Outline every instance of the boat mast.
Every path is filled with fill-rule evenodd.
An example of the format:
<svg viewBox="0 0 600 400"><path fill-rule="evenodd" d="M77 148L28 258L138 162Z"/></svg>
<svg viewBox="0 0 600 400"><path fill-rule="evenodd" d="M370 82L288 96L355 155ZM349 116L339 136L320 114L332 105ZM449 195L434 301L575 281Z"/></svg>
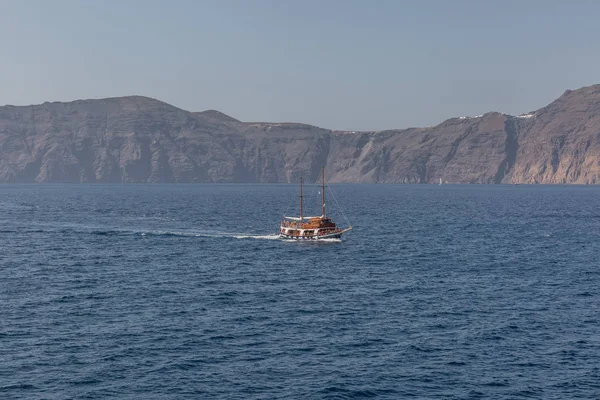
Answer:
<svg viewBox="0 0 600 400"><path fill-rule="evenodd" d="M300 223L302 223L302 214L303 208L302 210L303 205L302 196L302 177L300 177Z"/></svg>
<svg viewBox="0 0 600 400"><path fill-rule="evenodd" d="M325 189L324 172L324 167L322 167L322 216L325 217Z"/></svg>

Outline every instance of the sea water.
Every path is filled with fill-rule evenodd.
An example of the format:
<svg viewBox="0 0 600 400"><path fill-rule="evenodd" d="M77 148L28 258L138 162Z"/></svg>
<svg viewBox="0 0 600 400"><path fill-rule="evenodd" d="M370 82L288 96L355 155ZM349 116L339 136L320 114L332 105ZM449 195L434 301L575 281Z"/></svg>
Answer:
<svg viewBox="0 0 600 400"><path fill-rule="evenodd" d="M600 390L600 186L331 185L353 229L340 242L290 242L277 239L282 214L298 214L298 188L294 185L1 185L0 194L0 399L124 398L131 399L424 398L531 398L548 399L599 398ZM318 189L305 188L306 213L320 214ZM333 197L327 196L327 212L341 225L348 225Z"/></svg>

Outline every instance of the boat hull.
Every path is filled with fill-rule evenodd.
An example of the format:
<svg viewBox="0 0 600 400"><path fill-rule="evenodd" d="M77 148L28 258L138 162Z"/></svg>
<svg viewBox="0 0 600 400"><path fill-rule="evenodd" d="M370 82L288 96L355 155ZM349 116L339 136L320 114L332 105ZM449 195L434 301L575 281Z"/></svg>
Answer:
<svg viewBox="0 0 600 400"><path fill-rule="evenodd" d="M286 239L304 241L315 241L329 239L341 239L342 235L340 234L333 235L313 236L291 236L283 234L280 234L279 238Z"/></svg>
<svg viewBox="0 0 600 400"><path fill-rule="evenodd" d="M282 239L296 240L301 241L315 241L329 239L341 239L343 233L350 231L352 229L351 227L344 230L328 234L322 235L307 235L309 236L301 235L288 235L282 232L279 237Z"/></svg>

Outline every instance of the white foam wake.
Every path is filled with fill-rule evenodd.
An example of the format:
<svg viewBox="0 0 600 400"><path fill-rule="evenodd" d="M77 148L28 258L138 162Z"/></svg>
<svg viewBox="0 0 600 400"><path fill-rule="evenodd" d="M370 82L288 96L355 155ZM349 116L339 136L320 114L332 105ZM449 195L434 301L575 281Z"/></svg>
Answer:
<svg viewBox="0 0 600 400"><path fill-rule="evenodd" d="M251 239L270 240L275 240L279 239L279 235L273 234L275 235L236 235L232 236L233 238L240 239Z"/></svg>
<svg viewBox="0 0 600 400"><path fill-rule="evenodd" d="M125 236L130 235L153 236L201 237L212 238L249 239L268 240L274 240L279 239L279 234L265 234L226 232L214 230L198 230L194 229L172 230L141 228L125 228L121 227L83 224L77 223L62 223L58 224L52 223L45 223L43 224L30 224L29 228L33 225L38 228L43 232L72 231L104 236Z"/></svg>
<svg viewBox="0 0 600 400"><path fill-rule="evenodd" d="M279 235L275 234L266 235L262 235L247 233L234 233L211 231L196 231L192 230L188 231L172 231L155 230L151 231L144 231L140 234L144 236L150 235L159 236L172 236L195 237L220 238L245 239L271 240L275 240L279 238Z"/></svg>
<svg viewBox="0 0 600 400"><path fill-rule="evenodd" d="M328 242L333 243L341 243L342 241L342 239L338 238L325 238L323 239L319 239L318 241Z"/></svg>

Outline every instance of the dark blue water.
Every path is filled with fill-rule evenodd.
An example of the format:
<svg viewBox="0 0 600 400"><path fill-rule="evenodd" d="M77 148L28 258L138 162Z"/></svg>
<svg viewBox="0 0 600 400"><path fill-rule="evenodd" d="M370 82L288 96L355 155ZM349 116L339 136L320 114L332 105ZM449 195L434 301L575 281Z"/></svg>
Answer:
<svg viewBox="0 0 600 400"><path fill-rule="evenodd" d="M600 397L600 187L340 185L333 188L355 228L339 243L302 243L274 240L280 216L297 193L294 185L101 185L93 186L0 185L0 399L124 398L129 399L221 398L225 399L310 398L516 398L567 399Z"/></svg>

